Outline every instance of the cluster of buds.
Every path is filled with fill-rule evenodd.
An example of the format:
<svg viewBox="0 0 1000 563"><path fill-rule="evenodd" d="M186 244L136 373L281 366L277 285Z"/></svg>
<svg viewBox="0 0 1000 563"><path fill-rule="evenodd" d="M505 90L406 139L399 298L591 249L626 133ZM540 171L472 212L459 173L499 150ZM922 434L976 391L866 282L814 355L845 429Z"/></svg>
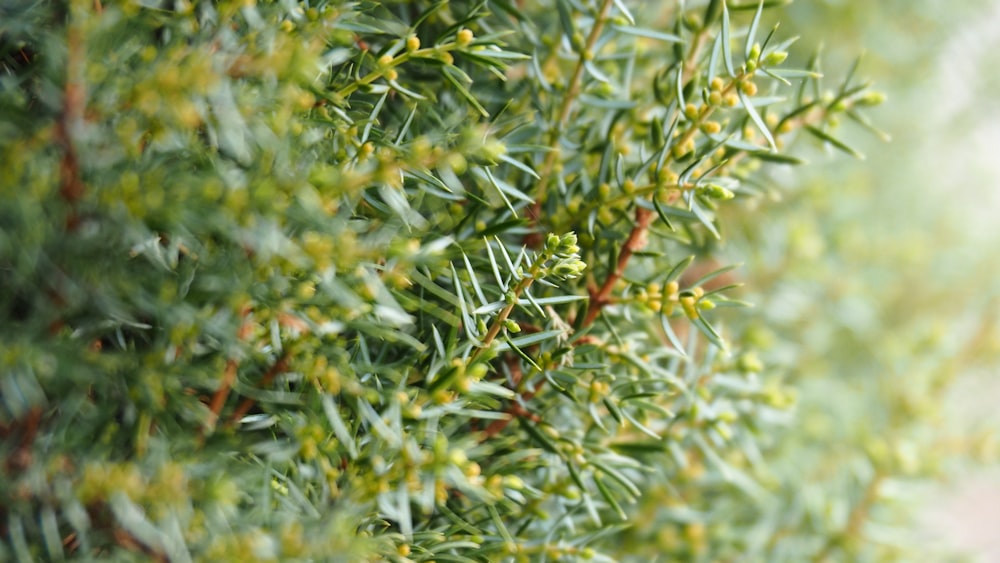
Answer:
<svg viewBox="0 0 1000 563"><path fill-rule="evenodd" d="M705 293L703 288L697 287L681 291L677 281L672 281L664 286L656 282L651 282L637 291L634 301L647 307L654 312L662 313L668 316L672 315L676 306L680 306L686 316L692 319L698 318L698 309L708 310L715 307L715 303L704 297Z"/></svg>
<svg viewBox="0 0 1000 563"><path fill-rule="evenodd" d="M577 236L573 231L561 236L551 233L546 237L545 252L553 262L547 269L547 274L562 280L574 279L581 276L586 267L586 263L581 260L579 255L580 249Z"/></svg>
<svg viewBox="0 0 1000 563"><path fill-rule="evenodd" d="M657 282L650 282L646 286L639 289L634 299L636 302L644 305L655 312L663 312L668 315L670 315L679 298L679 284L675 281L671 281L665 287L661 284Z"/></svg>

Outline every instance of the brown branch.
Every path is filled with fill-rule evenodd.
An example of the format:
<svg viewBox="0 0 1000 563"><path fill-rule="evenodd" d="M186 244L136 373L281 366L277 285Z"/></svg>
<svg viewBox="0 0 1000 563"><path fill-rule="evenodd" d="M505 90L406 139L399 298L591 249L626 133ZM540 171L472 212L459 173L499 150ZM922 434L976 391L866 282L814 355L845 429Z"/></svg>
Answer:
<svg viewBox="0 0 1000 563"><path fill-rule="evenodd" d="M216 424L230 392L232 386L236 379L239 362L237 359L232 358L226 361L226 366L221 379L219 387L213 395L209 403L210 416L206 426L209 431L214 430ZM251 328L248 318L251 310L249 306L245 306L240 310L241 319L241 323L237 333L238 339L241 341L245 340L250 334Z"/></svg>
<svg viewBox="0 0 1000 563"><path fill-rule="evenodd" d="M276 376L287 371L288 367L288 357L285 353L267 370L258 383L258 387L264 388L273 381ZM246 415L256 402L254 398L246 397L239 405L229 418L229 425L233 425Z"/></svg>
<svg viewBox="0 0 1000 563"><path fill-rule="evenodd" d="M42 410L37 406L30 409L22 419L16 421L9 427L0 427L0 434L5 438L14 431L20 430L21 434L17 447L6 460L5 465L10 472L21 472L29 467L33 459L31 450L41 422Z"/></svg>
<svg viewBox="0 0 1000 563"><path fill-rule="evenodd" d="M527 419L536 423L540 422L540 417L525 408L516 401L511 401L505 411L509 418L495 420L484 429L480 442L484 442L502 432L513 419ZM511 372L512 385L516 388L520 387L524 379L520 365L515 356L507 355L504 360ZM537 384L534 390L521 395L522 401L529 401L536 395L547 380L541 379Z"/></svg>
<svg viewBox="0 0 1000 563"><path fill-rule="evenodd" d="M641 207L636 207L635 223L619 254L614 271L610 273L601 287L595 292L591 292L590 300L586 314L583 320L582 327L590 326L598 316L600 312L611 300L611 293L614 287L624 274L627 265L632 255L643 248L647 241L647 231L655 216L652 211Z"/></svg>
<svg viewBox="0 0 1000 563"><path fill-rule="evenodd" d="M226 361L226 366L219 387L213 395L210 401L209 406L211 414L208 424L210 430L214 428L233 384L236 378L239 361L232 359Z"/></svg>
<svg viewBox="0 0 1000 563"><path fill-rule="evenodd" d="M149 546L144 544L123 528L115 527L112 533L116 543L125 549L134 552L138 552L151 558L157 562L169 562L167 555Z"/></svg>
<svg viewBox="0 0 1000 563"><path fill-rule="evenodd" d="M551 139L549 143L550 150L546 155L535 191L534 203L528 208L527 216L533 225L537 223L541 210L541 206L554 172L559 155L558 146L562 130L568 120L574 102L580 92L585 65L597 43L613 4L613 0L604 0L599 13L596 17L583 49L579 52L579 57L562 100L555 127L551 132ZM525 237L525 244L535 248L544 238L538 233L531 233Z"/></svg>
<svg viewBox="0 0 1000 563"><path fill-rule="evenodd" d="M86 92L82 76L84 68L84 48L81 30L71 10L67 32L67 52L63 110L56 124L55 135L57 143L61 146L63 154L59 167L60 179L60 195L71 207L82 198L85 192L79 158L73 142L74 135L82 123L86 104ZM71 231L76 229L80 219L72 208L66 220L66 228Z"/></svg>

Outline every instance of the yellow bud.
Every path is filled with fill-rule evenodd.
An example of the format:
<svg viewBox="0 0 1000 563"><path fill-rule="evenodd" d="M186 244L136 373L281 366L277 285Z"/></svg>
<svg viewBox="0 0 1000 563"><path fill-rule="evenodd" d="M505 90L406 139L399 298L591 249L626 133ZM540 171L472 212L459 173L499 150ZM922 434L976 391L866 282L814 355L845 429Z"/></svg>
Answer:
<svg viewBox="0 0 1000 563"><path fill-rule="evenodd" d="M456 38L456 43L461 46L465 46L470 44L474 40L474 35L472 31L467 28L464 28L458 32Z"/></svg>
<svg viewBox="0 0 1000 563"><path fill-rule="evenodd" d="M749 96L755 96L758 90L756 84L753 82L748 80L740 83L740 88L743 93Z"/></svg>
<svg viewBox="0 0 1000 563"><path fill-rule="evenodd" d="M414 51L420 48L421 43L419 37L412 35L407 38L406 43L406 49L409 51Z"/></svg>
<svg viewBox="0 0 1000 563"><path fill-rule="evenodd" d="M676 300L677 296L676 295L679 290L679 284L676 280L669 282L666 286L664 290L665 294Z"/></svg>
<svg viewBox="0 0 1000 563"><path fill-rule="evenodd" d="M365 157L369 156L374 152L375 148L373 143L369 141L363 144L360 148L359 152L361 157Z"/></svg>
<svg viewBox="0 0 1000 563"><path fill-rule="evenodd" d="M380 57L377 62L378 62L379 66L387 66L391 64L393 60L393 56L388 54L387 54Z"/></svg>
<svg viewBox="0 0 1000 563"><path fill-rule="evenodd" d="M690 319L696 319L698 315L695 304L695 299L691 296L684 296L680 298L680 303L684 311L686 316Z"/></svg>

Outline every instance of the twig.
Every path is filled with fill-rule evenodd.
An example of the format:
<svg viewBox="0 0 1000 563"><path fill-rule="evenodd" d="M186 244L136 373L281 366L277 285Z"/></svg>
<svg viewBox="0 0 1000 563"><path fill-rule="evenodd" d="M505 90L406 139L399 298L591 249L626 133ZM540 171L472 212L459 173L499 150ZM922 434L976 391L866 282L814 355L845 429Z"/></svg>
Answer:
<svg viewBox="0 0 1000 563"><path fill-rule="evenodd" d="M569 117L573 104L580 92L585 65L589 55L596 45L613 4L613 0L604 0L596 17L585 44L581 51L561 104L555 126L551 133L548 152L542 164L540 178L536 184L534 202L528 211L527 216L532 223L536 223L541 211L541 206L550 183L552 179L559 153L556 149L564 126ZM539 233L532 233L525 238L525 242L530 246L535 246L543 240Z"/></svg>
<svg viewBox="0 0 1000 563"><path fill-rule="evenodd" d="M270 384L276 376L287 371L288 365L288 357L286 353L280 357L268 370L262 377L258 384L259 387L264 387ZM247 397L242 401L229 418L229 424L232 425L239 421L242 417L246 415L256 402L253 398Z"/></svg>
<svg viewBox="0 0 1000 563"><path fill-rule="evenodd" d="M219 387L213 395L209 403L210 416L206 426L209 431L214 430L218 419L227 399L232 386L236 379L239 362L237 359L232 358L227 360L225 369ZM241 310L241 322L237 336L240 341L244 340L249 335L250 329L248 318L251 310L249 306L244 306Z"/></svg>
<svg viewBox="0 0 1000 563"><path fill-rule="evenodd" d="M82 77L84 61L84 47L80 27L71 10L67 31L67 46L66 73L63 97L64 101L62 113L56 124L55 134L57 142L62 148L63 156L60 162L60 196L73 207L84 195L85 189L82 179L79 158L73 140L75 134L82 123L86 101L86 92ZM67 230L76 230L79 220L75 210L71 210L66 221Z"/></svg>
<svg viewBox="0 0 1000 563"><path fill-rule="evenodd" d="M120 546L130 551L141 553L149 557L158 562L169 562L167 555L141 542L130 533L122 528L116 527L112 533L116 543Z"/></svg>
<svg viewBox="0 0 1000 563"><path fill-rule="evenodd" d="M655 215L652 211L637 206L634 225L622 248L617 260L615 270L608 275L600 289L595 292L591 291L590 302L582 323L583 327L590 326L599 314L603 307L610 302L610 296L614 287L624 274L625 269L632 255L644 247L647 240L647 231Z"/></svg>
<svg viewBox="0 0 1000 563"><path fill-rule="evenodd" d="M24 418L15 422L16 426L0 428L2 434L5 438L13 428L20 427L21 435L17 446L13 453L7 458L5 465L9 471L18 472L27 469L33 459L31 451L41 420L42 412L39 407L34 407L27 412Z"/></svg>

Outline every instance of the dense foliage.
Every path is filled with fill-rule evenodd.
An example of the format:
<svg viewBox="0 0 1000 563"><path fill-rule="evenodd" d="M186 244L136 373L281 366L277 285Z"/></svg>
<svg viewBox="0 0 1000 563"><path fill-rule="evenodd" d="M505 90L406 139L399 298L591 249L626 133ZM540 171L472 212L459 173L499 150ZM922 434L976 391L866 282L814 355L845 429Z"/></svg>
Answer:
<svg viewBox="0 0 1000 563"><path fill-rule="evenodd" d="M816 57L796 67L785 63L795 41L761 23L771 2L627 3L612 0L539 2L90 2L9 2L0 7L0 370L2 452L0 558L452 561L625 559L798 561L895 557L899 546L868 540L862 530L885 480L910 470L906 447L861 438L844 440L854 465L842 472L794 415L797 380L760 362L782 320L741 310L740 273L717 260L730 228L751 248L788 254L774 275L815 258L769 229L773 173L803 162L785 147L801 135L848 154L858 153L833 134L842 118L872 128L863 110L882 101L852 69L841 81L822 76ZM837 486L802 489L817 465L836 475ZM780 311L781 292L758 298L769 312ZM890 414L906 425L906 395Z"/></svg>

